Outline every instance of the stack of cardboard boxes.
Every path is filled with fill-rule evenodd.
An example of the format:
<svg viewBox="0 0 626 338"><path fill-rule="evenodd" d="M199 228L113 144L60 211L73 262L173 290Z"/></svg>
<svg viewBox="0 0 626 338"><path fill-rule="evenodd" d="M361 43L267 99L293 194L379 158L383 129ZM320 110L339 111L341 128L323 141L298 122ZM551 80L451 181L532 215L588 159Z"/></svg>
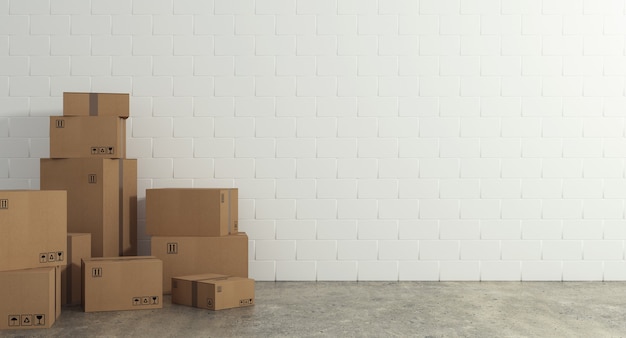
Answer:
<svg viewBox="0 0 626 338"><path fill-rule="evenodd" d="M146 198L147 210L147 232L152 236L152 256L137 257L137 160L126 158L126 120L129 116L129 94L63 93L63 116L50 116L50 158L40 161L41 191L0 191L0 329L49 328L61 314L61 304L82 304L85 312L162 308L162 295L172 293L173 302L213 310L254 305L254 281L248 278L248 236L238 232L238 189L148 189Z"/></svg>
<svg viewBox="0 0 626 338"><path fill-rule="evenodd" d="M167 189L147 189L146 194L146 224L147 234L152 235L151 244L152 254L163 261L163 293L172 293L172 299L176 304L177 292L190 293L182 298L192 298L192 290L196 290L195 295L204 299L181 303L215 310L226 308L253 305L254 295L254 281L248 278L248 238L246 234L238 232L238 192L237 188L191 189L165 188ZM198 294L200 284L217 291L211 298L205 294ZM186 280L195 286L180 287Z"/></svg>
<svg viewBox="0 0 626 338"><path fill-rule="evenodd" d="M61 270L67 263L66 238L67 234L66 191L0 191L0 329L22 329L47 328L52 326L61 313Z"/></svg>
<svg viewBox="0 0 626 338"><path fill-rule="evenodd" d="M63 304L82 304L86 312L161 307L160 298L161 294L160 283L144 295L146 290L133 290L132 286L137 285L134 271L143 271L142 276L161 276L161 262L154 258L142 257L118 257L137 255L137 160L126 158L126 120L129 116L129 94L79 93L63 93L63 116L50 116L50 159L40 159L41 190L65 190L67 194L67 220L69 264L63 275ZM107 289L111 284L117 285L124 279L129 279L124 288ZM152 297L145 304L141 298L142 307L135 307L137 298Z"/></svg>

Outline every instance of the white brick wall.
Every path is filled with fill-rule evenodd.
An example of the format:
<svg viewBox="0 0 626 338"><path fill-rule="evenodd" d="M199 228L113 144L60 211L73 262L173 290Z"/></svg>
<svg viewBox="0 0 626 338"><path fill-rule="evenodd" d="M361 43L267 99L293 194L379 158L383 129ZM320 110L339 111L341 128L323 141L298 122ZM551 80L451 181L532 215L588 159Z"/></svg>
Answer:
<svg viewBox="0 0 626 338"><path fill-rule="evenodd" d="M239 187L241 228L250 235L250 276L263 280L624 280L626 227L626 112L626 1L502 0L134 0L38 0L30 1L0 1L0 189L38 189L38 158L49 156L47 116L61 114L63 91L131 92L131 116L128 122L128 156L139 159L140 252L149 253L149 239L145 234L145 189L155 187Z"/></svg>

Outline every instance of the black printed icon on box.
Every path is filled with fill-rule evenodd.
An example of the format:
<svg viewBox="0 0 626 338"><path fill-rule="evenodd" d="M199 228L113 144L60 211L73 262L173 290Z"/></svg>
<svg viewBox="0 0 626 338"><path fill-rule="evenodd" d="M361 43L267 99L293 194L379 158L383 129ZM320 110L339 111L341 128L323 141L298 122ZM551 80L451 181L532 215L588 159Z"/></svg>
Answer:
<svg viewBox="0 0 626 338"><path fill-rule="evenodd" d="M139 297L134 297L132 300L133 306L136 306L141 305L141 298Z"/></svg>
<svg viewBox="0 0 626 338"><path fill-rule="evenodd" d="M240 306L251 305L253 304L253 299L241 299L240 302Z"/></svg>
<svg viewBox="0 0 626 338"><path fill-rule="evenodd" d="M93 155L97 155L98 153L98 148L96 147L91 147L91 154Z"/></svg>
<svg viewBox="0 0 626 338"><path fill-rule="evenodd" d="M159 297L157 296L152 296L151 299L151 304L154 305L158 305L159 303Z"/></svg>
<svg viewBox="0 0 626 338"><path fill-rule="evenodd" d="M47 253L41 253L39 257L39 262L42 263L47 263L48 259L47 260L48 256Z"/></svg>
<svg viewBox="0 0 626 338"><path fill-rule="evenodd" d="M114 147L108 147L107 150L107 154L114 154Z"/></svg>
<svg viewBox="0 0 626 338"><path fill-rule="evenodd" d="M178 254L178 243L174 242L172 243L167 243L167 254Z"/></svg>
<svg viewBox="0 0 626 338"><path fill-rule="evenodd" d="M45 315L43 314L36 314L34 320L34 326L44 326L45 324Z"/></svg>
<svg viewBox="0 0 626 338"><path fill-rule="evenodd" d="M63 261L64 259L64 255L62 251L58 251L56 254L56 261Z"/></svg>
<svg viewBox="0 0 626 338"><path fill-rule="evenodd" d="M95 174L89 174L88 177L88 182L89 184L93 184L97 183L97 175Z"/></svg>
<svg viewBox="0 0 626 338"><path fill-rule="evenodd" d="M106 147L99 147L98 151L99 151L100 154L106 154Z"/></svg>
<svg viewBox="0 0 626 338"><path fill-rule="evenodd" d="M150 303L150 297L142 297L141 302L142 305L149 305Z"/></svg>
<svg viewBox="0 0 626 338"><path fill-rule="evenodd" d="M63 119L59 119L55 120L56 129L57 128L64 128L65 126L65 120Z"/></svg>
<svg viewBox="0 0 626 338"><path fill-rule="evenodd" d="M213 308L214 306L214 302L213 298L207 298L207 307L209 308Z"/></svg>
<svg viewBox="0 0 626 338"><path fill-rule="evenodd" d="M9 327L16 326L20 326L20 315L9 315L8 318L8 325Z"/></svg>
<svg viewBox="0 0 626 338"><path fill-rule="evenodd" d="M92 277L95 278L102 277L102 268L98 267L96 268L92 268Z"/></svg>
<svg viewBox="0 0 626 338"><path fill-rule="evenodd" d="M0 209L8 209L8 199L0 199Z"/></svg>
<svg viewBox="0 0 626 338"><path fill-rule="evenodd" d="M55 262L56 260L56 256L57 258L56 252L51 252L49 253L48 254L48 261L51 262Z"/></svg>
<svg viewBox="0 0 626 338"><path fill-rule="evenodd" d="M24 326L32 326L32 315L28 314L24 314L22 315L21 316L21 325Z"/></svg>

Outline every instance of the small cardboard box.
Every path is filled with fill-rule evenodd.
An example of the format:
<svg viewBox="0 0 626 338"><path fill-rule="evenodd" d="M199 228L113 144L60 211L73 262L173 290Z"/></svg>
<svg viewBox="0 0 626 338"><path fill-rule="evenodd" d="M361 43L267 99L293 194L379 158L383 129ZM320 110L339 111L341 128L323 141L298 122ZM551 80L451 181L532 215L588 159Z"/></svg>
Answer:
<svg viewBox="0 0 626 338"><path fill-rule="evenodd" d="M197 275L178 277L172 278L172 303L212 310L218 310L241 307L245 307L254 305L254 280L245 278L213 274L204 274L202 275Z"/></svg>
<svg viewBox="0 0 626 338"><path fill-rule="evenodd" d="M248 237L244 232L234 235L218 237L151 237L151 249L152 255L157 257L163 261L163 292L168 295L171 291L171 277L199 274L209 271L219 274L241 277L248 277Z"/></svg>
<svg viewBox="0 0 626 338"><path fill-rule="evenodd" d="M119 93L91 93L63 92L63 116L114 116L124 118L129 118L129 94Z"/></svg>
<svg viewBox="0 0 626 338"><path fill-rule="evenodd" d="M60 276L60 267L44 267L35 269L17 270L0 272L0 329L8 329L12 330L46 328L52 327L61 312L60 293L61 289Z"/></svg>
<svg viewBox="0 0 626 338"><path fill-rule="evenodd" d="M122 255L134 255L137 251L137 159L116 159L78 158L76 159L40 159L40 185L42 190L66 190L68 217L67 226L68 232L83 233L92 233L92 242L91 253L92 257L110 257Z"/></svg>
<svg viewBox="0 0 626 338"><path fill-rule="evenodd" d="M156 309L162 307L162 284L163 266L162 261L154 257L136 257L94 258L82 260L83 278L83 307L85 312Z"/></svg>
<svg viewBox="0 0 626 338"><path fill-rule="evenodd" d="M213 237L231 235L238 233L238 189L234 188L215 189L207 188L166 188L162 189L146 189L146 231L148 235L157 236L204 236Z"/></svg>
<svg viewBox="0 0 626 338"><path fill-rule="evenodd" d="M63 191L42 191L26 190L20 191L0 190L0 271L17 270L49 266L66 265L67 235L67 193Z"/></svg>
<svg viewBox="0 0 626 338"><path fill-rule="evenodd" d="M82 296L82 268L81 263L82 259L86 259L91 257L91 234L85 233L68 233L67 238L68 246L67 253L68 263L66 267L62 269L61 282L62 304L67 305L77 305L81 304Z"/></svg>
<svg viewBox="0 0 626 338"><path fill-rule="evenodd" d="M50 116L50 158L125 158L126 154L126 120L115 116Z"/></svg>

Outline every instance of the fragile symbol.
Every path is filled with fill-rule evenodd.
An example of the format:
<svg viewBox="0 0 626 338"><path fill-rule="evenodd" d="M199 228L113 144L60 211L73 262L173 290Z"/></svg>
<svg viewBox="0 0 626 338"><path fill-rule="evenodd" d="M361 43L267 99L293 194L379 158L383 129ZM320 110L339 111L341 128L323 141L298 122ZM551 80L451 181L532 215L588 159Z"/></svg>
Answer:
<svg viewBox="0 0 626 338"><path fill-rule="evenodd" d="M138 297L134 297L132 301L133 302L133 306L141 305L141 299Z"/></svg>
<svg viewBox="0 0 626 338"><path fill-rule="evenodd" d="M98 267L99 268L92 268L92 277L96 278L101 277L102 277L102 268Z"/></svg>
<svg viewBox="0 0 626 338"><path fill-rule="evenodd" d="M151 299L151 304L155 305L158 304L159 304L159 297L157 296L152 296Z"/></svg>
<svg viewBox="0 0 626 338"><path fill-rule="evenodd" d="M178 252L178 243L167 243L167 254L177 254Z"/></svg>
<svg viewBox="0 0 626 338"><path fill-rule="evenodd" d="M48 261L51 262L55 262L56 260L56 253L54 252L52 252L48 254Z"/></svg>
<svg viewBox="0 0 626 338"><path fill-rule="evenodd" d="M95 174L89 174L88 177L88 182L89 184L93 184L97 183L97 175Z"/></svg>
<svg viewBox="0 0 626 338"><path fill-rule="evenodd" d="M20 316L18 315L9 315L8 320L8 326L20 326Z"/></svg>
<svg viewBox="0 0 626 338"><path fill-rule="evenodd" d="M0 209L8 209L8 199L0 199Z"/></svg>
<svg viewBox="0 0 626 338"><path fill-rule="evenodd" d="M57 252L56 260L58 261L62 261L65 259L63 258L64 256L62 251L58 251L60 252Z"/></svg>
<svg viewBox="0 0 626 338"><path fill-rule="evenodd" d="M114 154L114 147L108 147L108 154Z"/></svg>
<svg viewBox="0 0 626 338"><path fill-rule="evenodd" d="M43 314L34 315L36 320L34 324L36 326L41 326L45 325L45 315Z"/></svg>
<svg viewBox="0 0 626 338"><path fill-rule="evenodd" d="M39 259L40 263L46 263L47 261L47 257L48 257L46 253L41 253Z"/></svg>
<svg viewBox="0 0 626 338"><path fill-rule="evenodd" d="M21 316L21 320L22 326L31 326L32 324L32 315L28 314L27 315L23 315Z"/></svg>

